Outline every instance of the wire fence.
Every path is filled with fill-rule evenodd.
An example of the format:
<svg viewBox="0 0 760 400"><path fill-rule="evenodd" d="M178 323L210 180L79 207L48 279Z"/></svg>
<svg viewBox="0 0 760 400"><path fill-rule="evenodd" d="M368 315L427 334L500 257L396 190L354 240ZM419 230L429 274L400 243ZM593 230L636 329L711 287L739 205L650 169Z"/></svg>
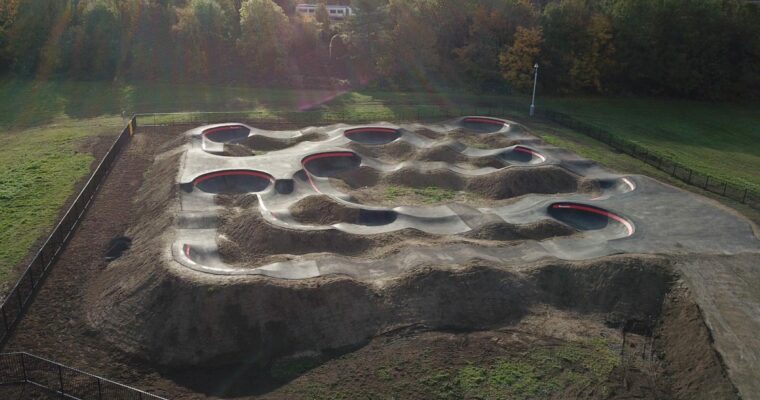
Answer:
<svg viewBox="0 0 760 400"><path fill-rule="evenodd" d="M39 357L26 353L6 353L0 354L0 385L32 385L60 398L79 400L101 400L105 399L124 400L165 400L164 398L127 386Z"/></svg>
<svg viewBox="0 0 760 400"><path fill-rule="evenodd" d="M136 127L136 121L133 117L114 142L94 171L76 198L26 268L15 285L8 294L0 307L0 345L4 345L15 327L19 322L31 301L47 275L51 267L65 247L89 206L120 151L128 141Z"/></svg>

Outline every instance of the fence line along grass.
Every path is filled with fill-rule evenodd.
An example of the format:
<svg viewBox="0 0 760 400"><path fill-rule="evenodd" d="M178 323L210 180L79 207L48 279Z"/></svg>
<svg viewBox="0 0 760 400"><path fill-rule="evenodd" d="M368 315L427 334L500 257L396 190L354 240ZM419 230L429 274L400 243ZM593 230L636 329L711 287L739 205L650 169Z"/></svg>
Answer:
<svg viewBox="0 0 760 400"><path fill-rule="evenodd" d="M35 241L51 229L62 206L74 191L76 183L89 174L94 158L87 147L99 136L115 137L119 133L122 123L121 118L108 117L75 121L65 120L48 126L1 133L0 138L0 231L0 284L13 277L10 270L24 258Z"/></svg>
<svg viewBox="0 0 760 400"><path fill-rule="evenodd" d="M608 98L568 98L547 100L547 107L568 115L577 120L608 132L615 136L637 144L660 156L668 158L689 168L702 175L708 175L733 184L760 191L760 104L737 104L638 98L630 99Z"/></svg>

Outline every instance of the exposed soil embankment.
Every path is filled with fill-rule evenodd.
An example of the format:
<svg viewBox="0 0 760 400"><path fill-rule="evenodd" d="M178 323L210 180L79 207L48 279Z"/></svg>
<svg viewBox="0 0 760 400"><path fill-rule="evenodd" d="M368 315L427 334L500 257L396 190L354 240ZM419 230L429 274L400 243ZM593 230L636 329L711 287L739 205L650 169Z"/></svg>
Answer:
<svg viewBox="0 0 760 400"><path fill-rule="evenodd" d="M542 240L554 237L567 236L577 233L574 229L566 225L553 220L543 220L529 224L519 225L510 224L505 222L499 218L493 218L497 220L481 225L479 228L464 234L463 236L475 239L504 241L521 240Z"/></svg>
<svg viewBox="0 0 760 400"><path fill-rule="evenodd" d="M280 139L262 135L252 135L238 143L247 147L254 151L272 151L284 149L306 141L321 141L326 139L326 135L314 132L310 132L298 137L290 139Z"/></svg>
<svg viewBox="0 0 760 400"><path fill-rule="evenodd" d="M351 208L333 200L327 196L322 195L318 196L309 196L297 202L291 206L289 210L293 217L299 222L307 224L330 225L341 222L352 223L357 223L359 219L360 210L356 208Z"/></svg>
<svg viewBox="0 0 760 400"><path fill-rule="evenodd" d="M664 371L664 379L668 381L672 397L678 399L710 400L715 399L739 399L738 392L728 377L719 355L713 347L713 339L699 308L683 285L678 285L666 296L659 324L655 331L655 350L663 363Z"/></svg>
<svg viewBox="0 0 760 400"><path fill-rule="evenodd" d="M295 282L262 278L222 279L205 277L155 261L132 264L127 280L123 272L113 267L104 273L93 293L97 300L88 311L89 321L118 347L128 352L164 365L182 366L223 363L247 360L265 363L274 357L311 350L316 351L360 344L373 335L398 325L420 324L433 328L481 329L518 320L529 314L532 306L545 303L561 309L614 315L616 320L657 314L670 277L662 259L654 257L624 257L620 256L579 263L548 261L520 266L477 261L461 266L433 266L420 268L388 283L381 288L343 277L329 277Z"/></svg>

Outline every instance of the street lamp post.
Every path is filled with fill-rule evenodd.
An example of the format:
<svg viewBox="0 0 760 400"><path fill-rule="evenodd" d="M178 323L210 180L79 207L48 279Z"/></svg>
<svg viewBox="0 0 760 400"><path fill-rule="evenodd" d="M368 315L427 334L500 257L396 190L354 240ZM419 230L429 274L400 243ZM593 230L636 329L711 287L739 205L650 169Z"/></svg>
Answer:
<svg viewBox="0 0 760 400"><path fill-rule="evenodd" d="M535 112L535 103L536 91L538 74L538 70L539 66L538 63L535 63L534 68L534 84L533 88L532 101L529 114L531 117L534 116Z"/></svg>

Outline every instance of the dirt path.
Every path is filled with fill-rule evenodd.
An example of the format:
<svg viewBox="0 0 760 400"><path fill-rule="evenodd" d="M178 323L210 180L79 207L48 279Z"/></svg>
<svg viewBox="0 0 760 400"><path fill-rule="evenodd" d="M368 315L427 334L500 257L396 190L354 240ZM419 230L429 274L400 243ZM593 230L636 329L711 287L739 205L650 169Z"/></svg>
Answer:
<svg viewBox="0 0 760 400"><path fill-rule="evenodd" d="M705 256L682 258L677 264L704 316L705 320L711 331L715 347L722 357L731 379L744 400L760 399L760 321L760 257L756 254L727 256Z"/></svg>

